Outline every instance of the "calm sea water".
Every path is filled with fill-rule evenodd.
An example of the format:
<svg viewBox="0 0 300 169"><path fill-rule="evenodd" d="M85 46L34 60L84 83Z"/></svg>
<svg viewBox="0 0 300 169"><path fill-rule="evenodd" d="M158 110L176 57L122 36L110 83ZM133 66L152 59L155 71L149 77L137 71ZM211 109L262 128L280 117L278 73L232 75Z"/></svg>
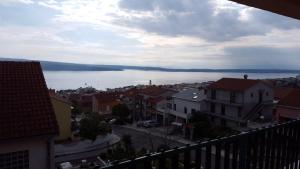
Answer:
<svg viewBox="0 0 300 169"><path fill-rule="evenodd" d="M144 84L148 84L151 79L153 84L158 84L156 85L164 84L189 83L210 81L219 79L223 77L237 77L242 78L244 73L222 73L200 72L171 72L149 71L126 70L124 71L44 71L46 81L49 88L59 89L75 89L80 87L91 86L95 87L96 89L103 90L107 88L114 88L132 85ZM297 74L259 73L249 73L249 78L259 79L270 78L293 77Z"/></svg>

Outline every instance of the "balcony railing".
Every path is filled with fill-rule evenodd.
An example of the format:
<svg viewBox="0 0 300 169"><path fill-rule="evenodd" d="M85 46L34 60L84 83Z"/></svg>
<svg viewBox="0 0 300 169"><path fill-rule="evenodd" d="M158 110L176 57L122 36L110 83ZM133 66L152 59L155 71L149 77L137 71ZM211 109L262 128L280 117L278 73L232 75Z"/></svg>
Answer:
<svg viewBox="0 0 300 169"><path fill-rule="evenodd" d="M212 140L169 150L155 153L121 162L114 162L111 166L103 167L106 169L175 169L253 169L296 169L300 168L298 160L299 160L300 144L300 120L294 120L283 124L278 124L263 128L253 130L236 135Z"/></svg>

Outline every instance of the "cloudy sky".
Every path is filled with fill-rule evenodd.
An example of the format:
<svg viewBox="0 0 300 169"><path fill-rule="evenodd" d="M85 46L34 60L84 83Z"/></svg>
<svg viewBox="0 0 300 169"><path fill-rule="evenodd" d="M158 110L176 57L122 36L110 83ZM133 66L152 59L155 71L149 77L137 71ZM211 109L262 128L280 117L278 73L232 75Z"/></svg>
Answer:
<svg viewBox="0 0 300 169"><path fill-rule="evenodd" d="M158 66L184 68L273 68L300 69L300 21L240 5L224 0L42 0L38 1L32 0L0 0L0 57L11 58L19 58L94 64L112 64Z"/></svg>

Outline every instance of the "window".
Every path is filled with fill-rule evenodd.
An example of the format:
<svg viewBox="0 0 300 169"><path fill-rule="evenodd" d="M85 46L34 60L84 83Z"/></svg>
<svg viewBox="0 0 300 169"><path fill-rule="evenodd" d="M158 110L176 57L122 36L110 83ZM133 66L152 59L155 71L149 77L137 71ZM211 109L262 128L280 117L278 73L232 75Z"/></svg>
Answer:
<svg viewBox="0 0 300 169"><path fill-rule="evenodd" d="M176 104L173 104L173 110L176 111Z"/></svg>
<svg viewBox="0 0 300 169"><path fill-rule="evenodd" d="M221 124L222 126L226 126L226 120L222 119L221 120Z"/></svg>
<svg viewBox="0 0 300 169"><path fill-rule="evenodd" d="M242 108L240 106L238 109L238 117L241 117L242 112Z"/></svg>
<svg viewBox="0 0 300 169"><path fill-rule="evenodd" d="M254 96L253 92L252 94L251 92L251 98L255 97Z"/></svg>
<svg viewBox="0 0 300 169"><path fill-rule="evenodd" d="M171 103L167 103L167 108L172 109L172 104Z"/></svg>
<svg viewBox="0 0 300 169"><path fill-rule="evenodd" d="M266 96L270 95L268 94L270 93L266 92Z"/></svg>
<svg viewBox="0 0 300 169"><path fill-rule="evenodd" d="M211 122L215 122L215 118L213 117L211 117Z"/></svg>
<svg viewBox="0 0 300 169"><path fill-rule="evenodd" d="M225 108L225 105L223 103L221 106L221 114L224 115L225 115L225 110L226 112Z"/></svg>
<svg viewBox="0 0 300 169"><path fill-rule="evenodd" d="M191 109L191 113L193 114L197 111L195 109Z"/></svg>
<svg viewBox="0 0 300 169"><path fill-rule="evenodd" d="M187 114L187 109L188 108L184 107L184 113Z"/></svg>
<svg viewBox="0 0 300 169"><path fill-rule="evenodd" d="M236 103L236 93L235 92L231 92L230 95L230 103Z"/></svg>
<svg viewBox="0 0 300 169"><path fill-rule="evenodd" d="M215 113L215 105L216 104L212 103L211 103L210 107L211 105L210 109L212 113Z"/></svg>
<svg viewBox="0 0 300 169"><path fill-rule="evenodd" d="M204 89L204 95L208 94L207 93L207 89Z"/></svg>
<svg viewBox="0 0 300 169"><path fill-rule="evenodd" d="M29 169L29 153L27 150L25 151L12 152L8 153L0 154L0 168L3 169Z"/></svg>
<svg viewBox="0 0 300 169"><path fill-rule="evenodd" d="M216 99L216 90L211 90L211 99Z"/></svg>

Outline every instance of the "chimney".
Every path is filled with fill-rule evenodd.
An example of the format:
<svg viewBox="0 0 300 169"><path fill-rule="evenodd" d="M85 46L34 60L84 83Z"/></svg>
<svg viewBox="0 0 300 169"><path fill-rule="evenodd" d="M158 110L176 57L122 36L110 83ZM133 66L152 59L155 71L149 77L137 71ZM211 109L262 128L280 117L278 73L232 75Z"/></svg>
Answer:
<svg viewBox="0 0 300 169"><path fill-rule="evenodd" d="M245 81L246 80L248 79L248 75L246 73L244 76Z"/></svg>

